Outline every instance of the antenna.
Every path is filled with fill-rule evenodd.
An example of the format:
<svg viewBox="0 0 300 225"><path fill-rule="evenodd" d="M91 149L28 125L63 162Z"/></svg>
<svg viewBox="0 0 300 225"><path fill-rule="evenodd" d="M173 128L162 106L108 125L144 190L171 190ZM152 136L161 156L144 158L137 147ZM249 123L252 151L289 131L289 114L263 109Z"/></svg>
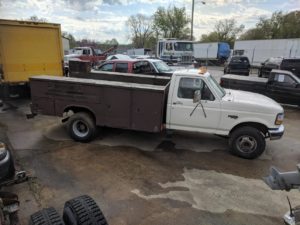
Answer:
<svg viewBox="0 0 300 225"><path fill-rule="evenodd" d="M287 198L289 205L290 213L290 217L294 217L293 211L291 205L288 195Z"/></svg>

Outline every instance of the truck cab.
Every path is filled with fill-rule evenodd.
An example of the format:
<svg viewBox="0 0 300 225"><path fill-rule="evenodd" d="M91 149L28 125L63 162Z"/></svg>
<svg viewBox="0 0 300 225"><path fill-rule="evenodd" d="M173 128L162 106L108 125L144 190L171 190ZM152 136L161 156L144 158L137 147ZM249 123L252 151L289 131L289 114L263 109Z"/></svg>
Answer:
<svg viewBox="0 0 300 225"><path fill-rule="evenodd" d="M241 91L223 89L211 75L204 70L198 72L194 69L190 70L176 71L172 77L168 99L167 110L167 122L166 127L169 129L209 133L229 137L230 147L234 153L245 158L254 158L261 154L265 145L265 138L270 138L271 140L278 139L283 135L284 129L282 124L283 114L283 108L277 103L268 97L253 93Z"/></svg>
<svg viewBox="0 0 300 225"><path fill-rule="evenodd" d="M295 105L300 105L300 79L291 72L289 71L279 70L275 70L273 69L270 74L267 83L266 88L268 92L270 97L274 99L278 102L283 103Z"/></svg>
<svg viewBox="0 0 300 225"><path fill-rule="evenodd" d="M175 63L176 64L192 64L194 60L193 51L193 43L192 41L184 40L179 40L171 38L169 39L160 39L157 44L157 58L161 59L167 63L171 64Z"/></svg>

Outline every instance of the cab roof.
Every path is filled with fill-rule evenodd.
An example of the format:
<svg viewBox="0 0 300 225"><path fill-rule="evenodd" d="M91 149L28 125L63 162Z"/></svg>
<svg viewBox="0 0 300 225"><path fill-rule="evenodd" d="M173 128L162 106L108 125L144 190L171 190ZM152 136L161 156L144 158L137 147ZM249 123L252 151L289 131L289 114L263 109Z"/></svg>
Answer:
<svg viewBox="0 0 300 225"><path fill-rule="evenodd" d="M174 72L174 75L184 75L182 76L189 75L194 75L203 77L207 77L211 75L210 74L207 69L200 68L198 69L185 69L179 70Z"/></svg>

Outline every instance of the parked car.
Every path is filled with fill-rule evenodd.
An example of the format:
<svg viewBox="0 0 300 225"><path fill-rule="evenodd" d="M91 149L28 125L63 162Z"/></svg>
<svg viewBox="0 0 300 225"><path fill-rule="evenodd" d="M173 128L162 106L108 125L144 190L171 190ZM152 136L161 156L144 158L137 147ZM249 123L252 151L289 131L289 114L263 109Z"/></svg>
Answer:
<svg viewBox="0 0 300 225"><path fill-rule="evenodd" d="M111 60L106 62L99 66L97 70L100 71L105 71L116 72L127 73L144 74L153 75L170 76L172 75L174 71L167 64L161 60L155 59L130 59L128 60Z"/></svg>
<svg viewBox="0 0 300 225"><path fill-rule="evenodd" d="M300 58L287 58L277 57L274 57L267 59L265 62L261 63L261 67L258 72L258 76L268 78L272 69L278 69L285 70L289 71L293 73L297 76L300 77Z"/></svg>
<svg viewBox="0 0 300 225"><path fill-rule="evenodd" d="M300 78L300 58L284 58L282 61L281 66L280 64L280 69L282 70L286 70L290 71L295 75Z"/></svg>
<svg viewBox="0 0 300 225"><path fill-rule="evenodd" d="M225 63L224 68L224 74L231 74L244 75L249 76L250 70L250 64L249 59L245 56L233 56Z"/></svg>
<svg viewBox="0 0 300 225"><path fill-rule="evenodd" d="M261 77L268 77L272 69L279 69L280 67L280 65L283 59L282 57L272 57L268 59L265 62L261 63L261 67L258 71L258 76Z"/></svg>

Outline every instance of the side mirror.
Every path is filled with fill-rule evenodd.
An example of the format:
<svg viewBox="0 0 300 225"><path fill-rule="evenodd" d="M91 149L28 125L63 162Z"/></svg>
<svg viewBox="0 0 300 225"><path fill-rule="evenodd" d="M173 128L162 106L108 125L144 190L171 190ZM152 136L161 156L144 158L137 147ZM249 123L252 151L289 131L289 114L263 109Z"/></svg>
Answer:
<svg viewBox="0 0 300 225"><path fill-rule="evenodd" d="M202 98L201 93L201 91L199 90L197 90L194 92L193 103L197 103L201 101L201 96Z"/></svg>
<svg viewBox="0 0 300 225"><path fill-rule="evenodd" d="M265 66L265 63L261 63L261 66Z"/></svg>

